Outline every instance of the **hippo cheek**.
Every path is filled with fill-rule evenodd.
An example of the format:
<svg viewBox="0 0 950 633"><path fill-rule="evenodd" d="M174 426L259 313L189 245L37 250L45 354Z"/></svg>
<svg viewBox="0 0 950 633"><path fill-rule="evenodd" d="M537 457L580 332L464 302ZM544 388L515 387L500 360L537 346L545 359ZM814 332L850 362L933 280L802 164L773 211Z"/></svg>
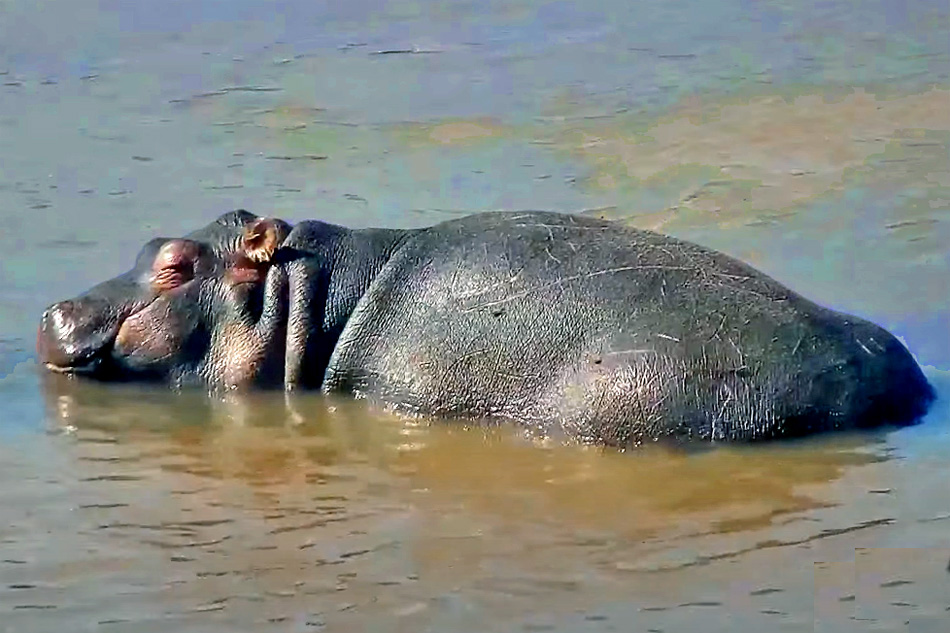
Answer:
<svg viewBox="0 0 950 633"><path fill-rule="evenodd" d="M144 309L127 318L122 324L115 339L113 355L125 368L139 372L166 372L184 353L189 332L193 329L187 319L171 311L169 304L165 301L157 300Z"/></svg>
<svg viewBox="0 0 950 633"><path fill-rule="evenodd" d="M222 385L225 389L245 389L255 384L266 361L266 351L253 327L240 323L228 323L221 326L211 355Z"/></svg>

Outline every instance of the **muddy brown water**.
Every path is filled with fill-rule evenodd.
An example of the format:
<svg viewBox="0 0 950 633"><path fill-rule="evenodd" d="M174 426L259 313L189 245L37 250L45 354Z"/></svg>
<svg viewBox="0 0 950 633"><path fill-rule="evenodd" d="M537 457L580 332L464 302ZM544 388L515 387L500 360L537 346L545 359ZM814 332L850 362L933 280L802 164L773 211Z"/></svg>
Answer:
<svg viewBox="0 0 950 633"><path fill-rule="evenodd" d="M0 631L92 631L578 631L941 631L950 619L950 108L950 16L945 2L555 2L277 3L147 0L122 3L13 0L0 4L0 578ZM293 219L313 217L358 226L419 226L478 210L541 208L600 215L683 236L737 255L824 304L868 317L898 334L920 360L940 397L923 423L913 428L754 447L720 447L683 453L652 447L626 453L529 440L511 428L469 428L398 417L346 399L264 393L222 398L129 385L110 386L46 375L35 365L32 337L42 308L125 269L142 243L157 234L179 235L236 206Z"/></svg>

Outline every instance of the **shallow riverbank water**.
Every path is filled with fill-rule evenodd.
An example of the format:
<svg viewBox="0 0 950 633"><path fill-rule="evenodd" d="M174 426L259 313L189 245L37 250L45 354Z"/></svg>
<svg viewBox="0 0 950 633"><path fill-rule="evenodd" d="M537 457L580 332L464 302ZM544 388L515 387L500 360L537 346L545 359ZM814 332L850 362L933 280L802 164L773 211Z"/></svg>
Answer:
<svg viewBox="0 0 950 633"><path fill-rule="evenodd" d="M18 631L944 631L950 611L950 181L950 12L943 2L476 2L336 3L12 1L0 5L0 436L0 631ZM478 210L540 208L602 215L681 236L736 254L818 301L872 319L900 335L921 362L941 397L923 424L906 430L686 454L646 450L625 454L528 442L512 431L430 426L393 417L346 400L261 393L224 400L130 386L108 387L44 375L34 362L33 336L42 307L125 269L143 242L157 234L180 235L237 206L290 219L317 218L359 226L419 226Z"/></svg>

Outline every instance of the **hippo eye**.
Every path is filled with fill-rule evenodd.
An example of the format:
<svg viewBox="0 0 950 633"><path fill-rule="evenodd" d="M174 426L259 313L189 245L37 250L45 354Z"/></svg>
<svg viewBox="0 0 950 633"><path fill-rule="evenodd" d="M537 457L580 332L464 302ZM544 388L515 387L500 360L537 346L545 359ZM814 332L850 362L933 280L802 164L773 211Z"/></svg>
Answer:
<svg viewBox="0 0 950 633"><path fill-rule="evenodd" d="M172 240L163 245L157 254L153 262L150 282L153 288L159 292L167 291L176 288L193 279L195 264L198 258L199 250L198 245L190 240Z"/></svg>

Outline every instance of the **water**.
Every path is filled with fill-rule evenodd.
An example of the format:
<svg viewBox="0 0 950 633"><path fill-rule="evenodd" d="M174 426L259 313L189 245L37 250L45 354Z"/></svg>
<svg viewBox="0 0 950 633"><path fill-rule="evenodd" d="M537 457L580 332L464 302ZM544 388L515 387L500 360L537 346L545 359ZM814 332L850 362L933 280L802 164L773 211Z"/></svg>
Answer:
<svg viewBox="0 0 950 633"><path fill-rule="evenodd" d="M0 5L0 538L0 629L12 631L791 631L944 630L950 604L950 374L950 77L950 15L945 2L348 2L11 1ZM180 235L237 206L290 219L317 218L359 226L419 226L477 210L539 208L603 215L683 236L740 256L812 298L879 322L904 338L941 397L922 425L897 432L827 438L785 445L672 454L649 449L632 454L532 443L505 429L467 429L402 420L346 400L259 394L225 401L129 386L104 387L42 374L34 363L33 335L42 308L125 269L142 243L157 234Z"/></svg>

